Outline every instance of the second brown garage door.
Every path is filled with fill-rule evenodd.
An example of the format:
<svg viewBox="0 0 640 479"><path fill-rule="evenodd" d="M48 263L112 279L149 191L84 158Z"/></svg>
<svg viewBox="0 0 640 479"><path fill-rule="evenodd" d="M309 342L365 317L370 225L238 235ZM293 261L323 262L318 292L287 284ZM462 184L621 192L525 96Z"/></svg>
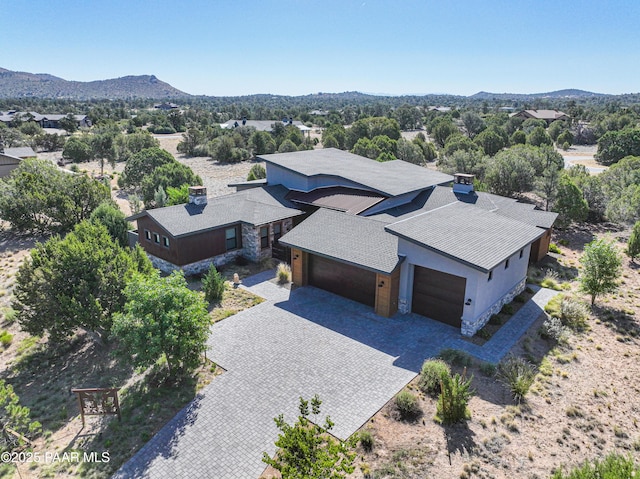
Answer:
<svg viewBox="0 0 640 479"><path fill-rule="evenodd" d="M370 306L374 306L375 302L376 278L376 274L370 271L315 255L309 255L308 276L308 283L317 287Z"/></svg>
<svg viewBox="0 0 640 479"><path fill-rule="evenodd" d="M412 304L412 311L416 313L456 327L461 327L461 318L463 313L466 282L465 278L415 265Z"/></svg>

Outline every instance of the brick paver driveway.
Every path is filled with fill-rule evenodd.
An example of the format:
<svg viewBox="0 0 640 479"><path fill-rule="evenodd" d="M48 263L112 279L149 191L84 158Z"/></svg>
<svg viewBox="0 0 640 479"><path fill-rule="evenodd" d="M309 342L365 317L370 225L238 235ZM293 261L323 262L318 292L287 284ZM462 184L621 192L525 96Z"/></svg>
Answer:
<svg viewBox="0 0 640 479"><path fill-rule="evenodd" d="M328 414L335 423L334 434L345 439L360 427L417 374L423 361L448 345L470 344L460 341L459 330L415 315L399 315L392 319L377 317L370 308L311 287L298 289L291 294L271 284L258 283L255 290L270 300L214 325L210 340L210 358L227 370L202 391L200 395L171 421L116 473L117 478L147 477L152 478L206 478L225 479L258 478L264 469L261 459L263 450L273 455L278 431L272 419L282 412L290 423L297 417L298 397L310 398L317 393L323 401L321 419Z"/></svg>

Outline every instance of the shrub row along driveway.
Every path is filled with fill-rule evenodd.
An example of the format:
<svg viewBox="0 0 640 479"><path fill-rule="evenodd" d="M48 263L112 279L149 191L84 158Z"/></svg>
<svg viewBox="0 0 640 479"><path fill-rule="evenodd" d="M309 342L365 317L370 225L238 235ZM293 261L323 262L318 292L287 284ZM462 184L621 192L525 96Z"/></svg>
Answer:
<svg viewBox="0 0 640 479"><path fill-rule="evenodd" d="M289 292L270 283L255 281L256 285L249 288L266 297L268 301L213 325L208 356L227 371L202 390L200 395L171 421L135 456L116 473L115 478L147 477L151 478L194 477L223 479L258 478L265 466L261 460L263 450L273 456L278 431L272 419L282 412L289 423L295 420L300 396L308 399L317 393L323 401L320 421L328 414L335 423L333 433L344 440L359 428L418 373L424 358L432 356L448 344L458 343L459 330L415 315L398 316L390 320L376 316L370 308L311 287L295 290L287 301Z"/></svg>

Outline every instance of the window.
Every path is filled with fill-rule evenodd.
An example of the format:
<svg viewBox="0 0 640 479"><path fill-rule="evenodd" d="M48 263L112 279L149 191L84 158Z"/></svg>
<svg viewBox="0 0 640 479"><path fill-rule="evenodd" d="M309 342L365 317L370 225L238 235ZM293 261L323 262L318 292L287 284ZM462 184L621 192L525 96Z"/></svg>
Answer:
<svg viewBox="0 0 640 479"><path fill-rule="evenodd" d="M229 228L225 230L226 248L227 251L235 249L238 247L237 236L237 231L235 227L233 228Z"/></svg>
<svg viewBox="0 0 640 479"><path fill-rule="evenodd" d="M508 269L509 267L509 260L508 258L505 262L505 269Z"/></svg>
<svg viewBox="0 0 640 479"><path fill-rule="evenodd" d="M164 247L166 247L168 248L170 244L169 242L169 238L165 236L163 236L163 243Z"/></svg>
<svg viewBox="0 0 640 479"><path fill-rule="evenodd" d="M160 236L159 234L154 232L153 234L154 240L155 243L160 244Z"/></svg>
<svg viewBox="0 0 640 479"><path fill-rule="evenodd" d="M144 230L146 240L151 241L151 232L148 230Z"/></svg>
<svg viewBox="0 0 640 479"><path fill-rule="evenodd" d="M269 230L268 226L265 226L260 228L260 235L261 247L262 249L270 247L269 246Z"/></svg>
<svg viewBox="0 0 640 479"><path fill-rule="evenodd" d="M488 277L488 281L491 281L492 280L493 272L494 271L489 271Z"/></svg>
<svg viewBox="0 0 640 479"><path fill-rule="evenodd" d="M522 258L523 256L523 250L521 249L519 253L519 258Z"/></svg>
<svg viewBox="0 0 640 479"><path fill-rule="evenodd" d="M274 242L277 242L282 235L282 225L279 223L277 223L273 225L274 237Z"/></svg>

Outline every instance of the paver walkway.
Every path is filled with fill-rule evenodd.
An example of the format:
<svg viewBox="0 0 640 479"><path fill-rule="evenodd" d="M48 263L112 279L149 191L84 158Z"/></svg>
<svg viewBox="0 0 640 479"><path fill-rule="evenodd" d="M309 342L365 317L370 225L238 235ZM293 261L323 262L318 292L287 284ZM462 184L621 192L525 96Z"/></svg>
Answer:
<svg viewBox="0 0 640 479"><path fill-rule="evenodd" d="M263 451L273 456L278 431L272 419L283 412L288 422L295 420L299 396L309 398L317 393L323 401L320 421L328 414L335 423L333 434L346 439L359 428L418 373L424 358L436 355L444 347L458 347L484 360L498 361L541 313L541 306L555 293L542 290L526 305L482 348L461 339L458 329L415 315L399 315L390 319L379 317L368 307L311 287L290 291L267 281L274 276L270 273L246 279L242 287L266 297L267 301L214 325L209 343L211 359L226 369L115 474L116 478L175 478L257 479L264 469L261 459Z"/></svg>

